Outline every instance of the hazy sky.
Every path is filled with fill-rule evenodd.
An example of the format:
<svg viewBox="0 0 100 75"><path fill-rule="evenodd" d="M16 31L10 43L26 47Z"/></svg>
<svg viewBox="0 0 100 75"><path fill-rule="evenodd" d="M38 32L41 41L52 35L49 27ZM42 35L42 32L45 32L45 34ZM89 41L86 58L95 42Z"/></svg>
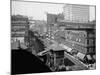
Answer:
<svg viewBox="0 0 100 75"><path fill-rule="evenodd" d="M17 15L15 14L24 15L34 18L32 19L41 20L46 20L47 19L46 16L46 12L55 14L62 13L63 12L63 8L64 4L55 4L43 3L29 2L16 1L12 1L12 14ZM95 8L94 7L90 7L90 20L94 20L95 18L95 10L94 12Z"/></svg>

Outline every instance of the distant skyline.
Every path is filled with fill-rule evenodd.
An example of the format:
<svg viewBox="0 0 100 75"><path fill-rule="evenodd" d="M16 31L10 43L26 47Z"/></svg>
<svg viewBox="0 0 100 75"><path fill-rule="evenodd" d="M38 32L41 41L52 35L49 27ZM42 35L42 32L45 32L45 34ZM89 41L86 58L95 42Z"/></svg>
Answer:
<svg viewBox="0 0 100 75"><path fill-rule="evenodd" d="M58 14L63 12L63 10L64 4L56 4L52 3L54 4L50 3L46 3L32 2L17 1L12 1L12 15L24 15L30 17L31 17L35 20L47 20L46 13ZM89 12L90 16L90 21L95 20L95 8L96 7L92 6L90 8L90 14Z"/></svg>

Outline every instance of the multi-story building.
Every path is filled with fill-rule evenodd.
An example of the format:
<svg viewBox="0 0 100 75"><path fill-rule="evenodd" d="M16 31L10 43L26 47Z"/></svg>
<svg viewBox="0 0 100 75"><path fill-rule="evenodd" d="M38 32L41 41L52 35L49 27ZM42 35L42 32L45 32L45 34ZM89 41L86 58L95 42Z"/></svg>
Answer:
<svg viewBox="0 0 100 75"><path fill-rule="evenodd" d="M11 37L12 39L16 39L20 41L21 42L26 42L24 41L25 37L29 36L28 35L28 31L29 27L28 17L23 16L19 15L14 15L12 16L11 17Z"/></svg>
<svg viewBox="0 0 100 75"><path fill-rule="evenodd" d="M76 57L74 58L78 58L83 61L84 61L86 56L89 55L93 55L91 56L95 55L95 33L96 35L95 30L96 22L89 22L89 6L85 5L87 6L81 5L71 5L67 4L69 5L65 5L63 15L64 13L64 19L58 19L57 15L53 14L54 15L50 14L47 14L47 19L48 29L48 33L49 31L51 38L53 35L53 40L57 42L59 44L61 44L66 47L65 51L69 53L72 56ZM70 56L69 57L70 61L71 60L74 62L75 59L72 58L70 59ZM57 56L65 55L65 52L63 55L63 51L61 55L59 55ZM58 51L59 53L61 52L59 51ZM68 58L68 56L65 57ZM59 59L60 58L56 59L59 60ZM79 67L81 67L80 65ZM68 49L70 50L67 50ZM56 52L55 53L56 55ZM55 56L54 57L55 59ZM77 62L76 63L77 65Z"/></svg>
<svg viewBox="0 0 100 75"><path fill-rule="evenodd" d="M58 28L57 25L58 27L57 23L58 21L63 20L64 20L64 15L62 14L49 14L48 12L47 17L47 31L50 38L53 39L53 35L54 37L53 33L55 33L58 29Z"/></svg>
<svg viewBox="0 0 100 75"><path fill-rule="evenodd" d="M81 55L81 53L85 55L88 54L95 54L95 33L96 35L95 30L96 22L89 22L90 20L90 6L86 5L73 5L67 4L64 6L64 10L63 12L64 16L64 20L59 20L57 23L59 30L59 32L56 32L55 36L55 40L59 42L59 43L63 43L67 46L73 49L73 51L76 51L76 53L79 52L78 54L80 53Z"/></svg>
<svg viewBox="0 0 100 75"><path fill-rule="evenodd" d="M55 35L55 40L61 43L63 43L69 47L73 49L78 51L79 52L84 53L82 54L95 53L95 23L79 23L65 22L60 22L58 23L59 27L64 27L64 31L57 32Z"/></svg>
<svg viewBox="0 0 100 75"><path fill-rule="evenodd" d="M38 35L39 35L37 31L36 33L34 30L34 32L30 30L28 32L28 40L27 40L29 44L28 45L29 51L33 53L34 54L36 54L44 50L45 47L43 43L39 38Z"/></svg>
<svg viewBox="0 0 100 75"><path fill-rule="evenodd" d="M78 5L70 4L66 4L63 8L64 19L67 21L74 22L88 22L89 20L89 6L87 5Z"/></svg>

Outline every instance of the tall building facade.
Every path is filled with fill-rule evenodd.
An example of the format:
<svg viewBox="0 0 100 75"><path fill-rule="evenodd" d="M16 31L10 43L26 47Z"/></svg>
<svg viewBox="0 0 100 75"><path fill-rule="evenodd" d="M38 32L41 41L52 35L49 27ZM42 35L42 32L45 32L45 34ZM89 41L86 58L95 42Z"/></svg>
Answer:
<svg viewBox="0 0 100 75"><path fill-rule="evenodd" d="M67 21L76 22L88 22L89 20L89 6L87 5L78 5L66 4L63 8L64 19Z"/></svg>
<svg viewBox="0 0 100 75"><path fill-rule="evenodd" d="M58 27L57 22L59 22L60 20L64 20L64 15L62 13L56 14L52 14L48 13L47 16L47 31L49 35L50 38L53 38L54 35L52 34L55 33L58 29L58 28L57 25Z"/></svg>
<svg viewBox="0 0 100 75"><path fill-rule="evenodd" d="M74 22L76 23L68 22L60 22L58 23L59 27L64 27L64 31L59 32L61 33L58 32L56 33L54 38L55 38L56 41L62 43L76 51L78 51L78 52L86 55L87 54L95 54L95 23L78 23Z"/></svg>
<svg viewBox="0 0 100 75"><path fill-rule="evenodd" d="M20 41L20 42L24 42L24 39L27 35L28 37L28 31L29 27L28 22L28 17L27 17L20 15L13 15L11 18L11 35L12 39L16 39Z"/></svg>

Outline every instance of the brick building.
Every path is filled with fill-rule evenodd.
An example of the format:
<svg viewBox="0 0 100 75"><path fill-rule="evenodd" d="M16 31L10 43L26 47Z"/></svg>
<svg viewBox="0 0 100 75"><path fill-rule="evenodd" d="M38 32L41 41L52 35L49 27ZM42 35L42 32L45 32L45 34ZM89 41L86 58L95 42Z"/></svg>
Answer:
<svg viewBox="0 0 100 75"><path fill-rule="evenodd" d="M69 47L78 51L84 54L91 53L95 53L95 23L79 23L65 22L60 22L58 23L59 27L63 27L64 29L64 31L62 31L55 33L58 35L55 35L55 40L61 43L63 43Z"/></svg>
<svg viewBox="0 0 100 75"><path fill-rule="evenodd" d="M52 14L48 13L47 16L47 31L48 35L52 40L54 35L52 34L56 32L56 30L58 30L58 29L57 25L58 27L57 22L61 21L59 20L64 20L64 15L62 14Z"/></svg>
<svg viewBox="0 0 100 75"><path fill-rule="evenodd" d="M12 40L16 39L20 41L21 42L26 42L24 40L26 39L24 38L28 36L28 32L29 26L28 17L20 15L12 15L11 18L11 38Z"/></svg>

